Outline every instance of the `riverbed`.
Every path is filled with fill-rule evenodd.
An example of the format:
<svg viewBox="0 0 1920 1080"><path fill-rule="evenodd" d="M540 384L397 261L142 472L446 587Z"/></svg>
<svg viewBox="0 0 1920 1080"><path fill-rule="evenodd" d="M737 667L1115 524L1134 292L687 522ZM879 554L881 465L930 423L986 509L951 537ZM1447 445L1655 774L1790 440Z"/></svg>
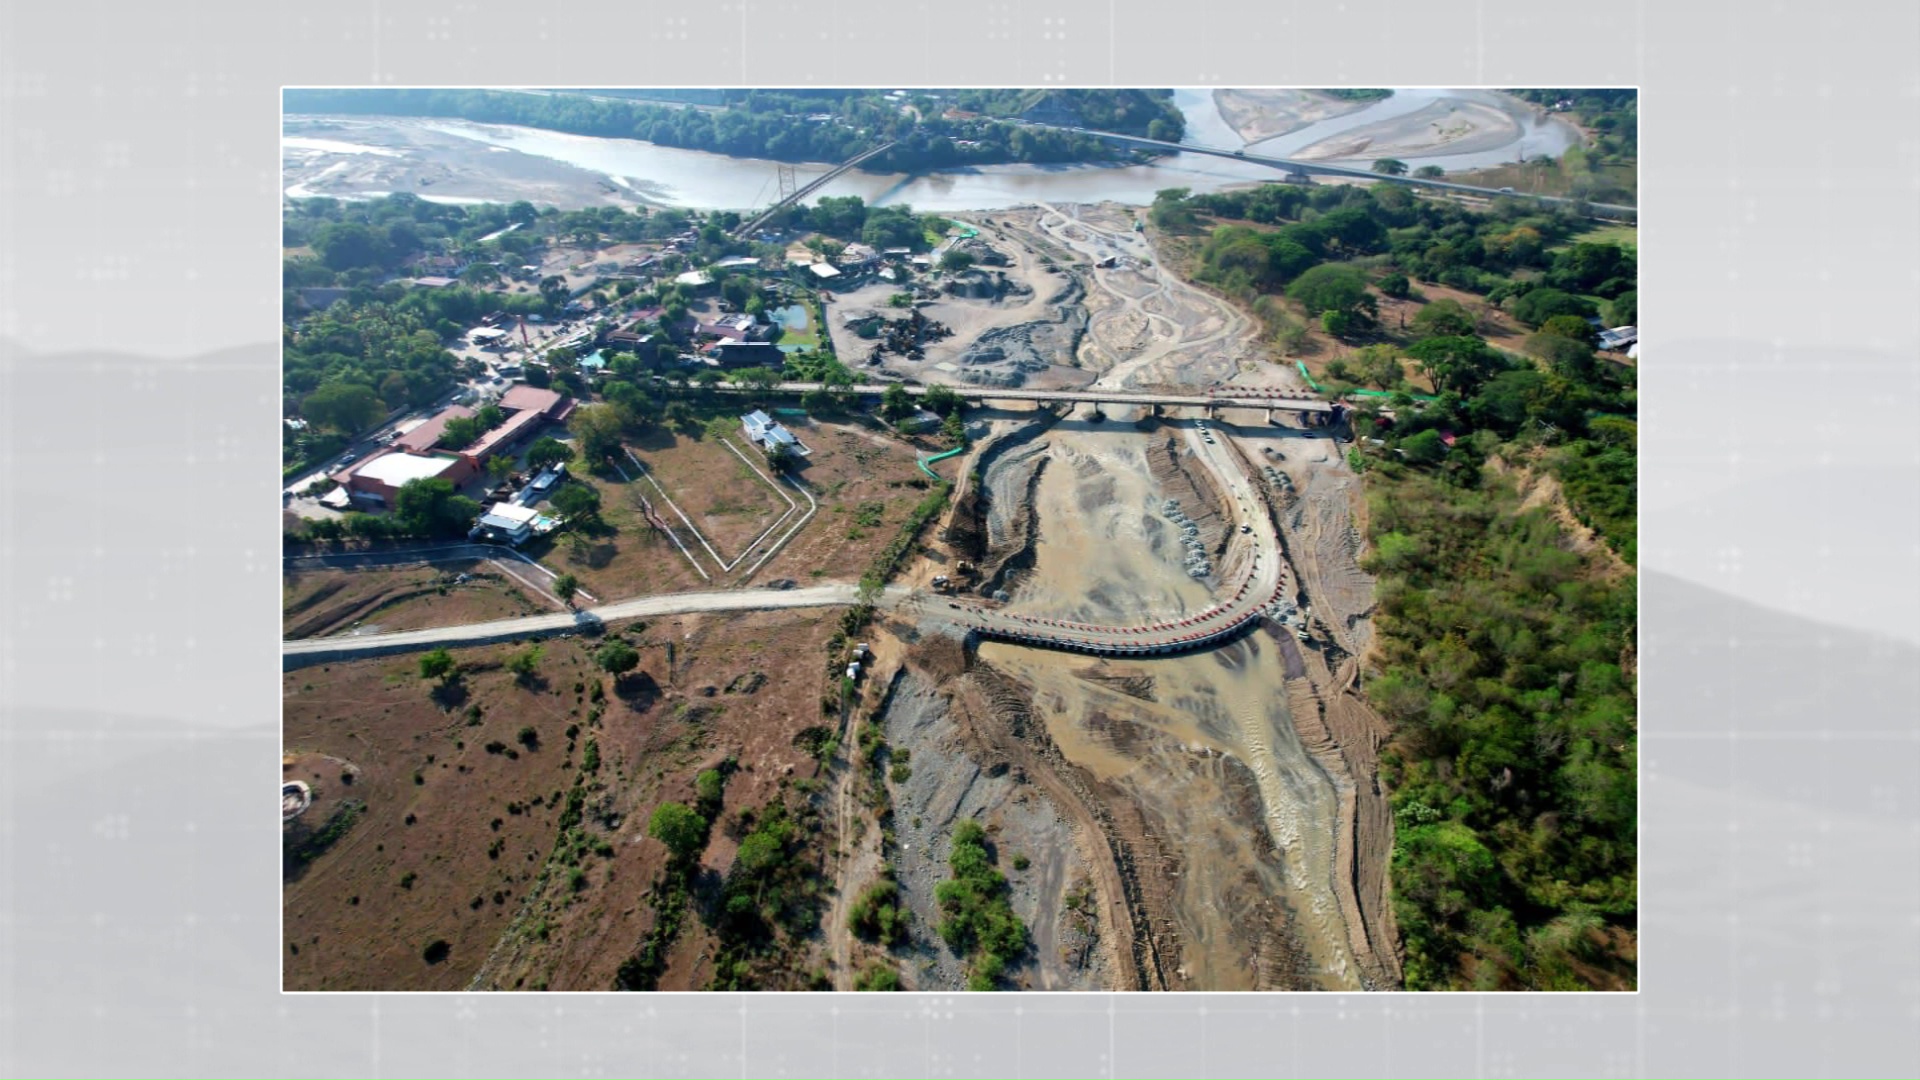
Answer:
<svg viewBox="0 0 1920 1080"><path fill-rule="evenodd" d="M288 197L371 198L402 190L447 203L534 201L567 209L606 205L736 210L764 206L778 196L777 162L659 146L638 140L585 136L538 129L425 118L291 115L284 119L283 185ZM1377 157L1394 156L1414 169L1432 163L1453 172L1563 151L1579 139L1572 126L1493 90L1412 89L1339 115L1324 116L1264 141L1246 144L1226 121L1210 90L1175 90L1175 101L1187 120L1187 143L1364 167ZM1042 203L1150 203L1157 191L1178 186L1208 193L1275 178L1272 168L1207 155L1177 154L1143 166L996 165L914 175L852 172L832 182L828 195L859 195L871 205L906 204L932 213L998 209ZM800 182L830 170L828 162L798 165Z"/></svg>

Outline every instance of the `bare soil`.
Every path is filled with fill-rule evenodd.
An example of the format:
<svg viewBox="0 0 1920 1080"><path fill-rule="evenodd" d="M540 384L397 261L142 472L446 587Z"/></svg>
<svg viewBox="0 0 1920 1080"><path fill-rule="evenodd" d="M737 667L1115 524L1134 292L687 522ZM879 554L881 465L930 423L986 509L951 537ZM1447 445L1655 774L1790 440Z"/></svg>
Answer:
<svg viewBox="0 0 1920 1080"><path fill-rule="evenodd" d="M359 569L287 569L283 575L283 636L295 639L343 633L369 633L449 626L553 611L551 601L487 560L471 560L423 566ZM522 573L538 573L524 567Z"/></svg>
<svg viewBox="0 0 1920 1080"><path fill-rule="evenodd" d="M652 922L649 889L664 864L665 848L644 835L648 817L661 800L691 801L695 773L731 755L741 764L727 785L722 818L815 776L817 765L793 741L801 729L820 722L820 698L827 684L824 646L839 617L837 611L676 616L632 633L643 662L616 686L590 662L591 639L550 639L534 687L521 687L499 666L514 646L459 650L461 693L438 701L410 656L306 669L286 675L284 741L294 763L285 776L310 782L319 796L300 821L323 821L330 802L350 793L367 807L351 831L284 884L287 989L607 989ZM576 892L564 873L541 876L556 841L558 816L589 736L596 740L602 764L588 785L584 828L614 853L583 860L584 882ZM689 915L661 989L699 988L711 974L700 959L711 942L699 916ZM718 827L705 859L709 873L724 873L734 845ZM352 763L354 784L342 786L333 767L316 754ZM435 940L448 942L447 956L430 964L423 952ZM607 693L596 725L589 691L598 682ZM537 750L517 741L522 725L537 729ZM468 727L468 707L479 706L480 722ZM810 960L794 957L795 973Z"/></svg>

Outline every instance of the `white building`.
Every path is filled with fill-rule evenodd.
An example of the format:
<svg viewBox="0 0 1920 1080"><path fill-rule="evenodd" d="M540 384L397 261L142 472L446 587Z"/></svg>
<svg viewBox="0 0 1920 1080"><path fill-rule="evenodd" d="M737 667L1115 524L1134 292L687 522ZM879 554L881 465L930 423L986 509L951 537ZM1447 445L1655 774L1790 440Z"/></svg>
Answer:
<svg viewBox="0 0 1920 1080"><path fill-rule="evenodd" d="M782 425L759 409L741 418L744 430L748 438L757 445L770 452L777 447L784 447L790 452L801 457L810 456L810 450L801 443Z"/></svg>
<svg viewBox="0 0 1920 1080"><path fill-rule="evenodd" d="M533 508L509 502L497 503L482 516L469 538L476 538L489 532L511 544L517 546L532 536L535 520L539 515Z"/></svg>

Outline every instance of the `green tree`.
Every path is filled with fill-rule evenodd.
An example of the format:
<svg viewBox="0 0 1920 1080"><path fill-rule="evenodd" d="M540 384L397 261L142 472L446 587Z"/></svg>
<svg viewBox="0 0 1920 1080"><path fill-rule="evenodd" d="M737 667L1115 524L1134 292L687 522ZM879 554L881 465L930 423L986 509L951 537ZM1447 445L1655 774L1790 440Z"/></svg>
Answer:
<svg viewBox="0 0 1920 1080"><path fill-rule="evenodd" d="M1407 459L1417 464L1431 464L1439 461L1446 456L1447 448L1437 431L1429 429L1417 433L1402 441L1400 448L1405 452Z"/></svg>
<svg viewBox="0 0 1920 1080"><path fill-rule="evenodd" d="M350 436L371 426L385 414L386 408L371 388L357 383L334 382L320 386L301 401L301 416L312 423Z"/></svg>
<svg viewBox="0 0 1920 1080"><path fill-rule="evenodd" d="M678 802L664 802L654 811L649 822L649 835L664 844L676 861L686 863L696 858L704 847L707 839L708 822L696 811Z"/></svg>
<svg viewBox="0 0 1920 1080"><path fill-rule="evenodd" d="M446 682L456 670L455 660L447 650L443 648L433 650L421 656L418 663L420 678L425 679L435 679Z"/></svg>
<svg viewBox="0 0 1920 1080"><path fill-rule="evenodd" d="M964 403L962 398L949 386L942 384L930 385L922 398L922 404L927 410L946 417L962 408Z"/></svg>
<svg viewBox="0 0 1920 1080"><path fill-rule="evenodd" d="M516 653L506 661L505 667L514 676L516 683L524 686L531 682L537 672L539 663L544 653L543 647L537 644L523 651Z"/></svg>
<svg viewBox="0 0 1920 1080"><path fill-rule="evenodd" d="M553 582L553 590L555 595L570 607L578 591L578 582L573 574L560 574Z"/></svg>
<svg viewBox="0 0 1920 1080"><path fill-rule="evenodd" d="M950 248L940 257L939 268L946 271L957 272L969 269L973 264L974 260L971 254L957 248Z"/></svg>
<svg viewBox="0 0 1920 1080"><path fill-rule="evenodd" d="M729 379L737 384L746 386L763 394L772 391L780 381L780 373L764 366L755 366L736 370L729 375Z"/></svg>
<svg viewBox="0 0 1920 1080"><path fill-rule="evenodd" d="M1511 313L1523 323L1531 327L1540 327L1555 315L1573 315L1584 319L1596 314L1595 306L1589 301L1556 288L1542 286L1531 290L1512 301Z"/></svg>
<svg viewBox="0 0 1920 1080"><path fill-rule="evenodd" d="M1397 159L1386 158L1376 160L1371 164L1372 171L1385 175L1394 176L1406 175L1409 167L1403 162Z"/></svg>
<svg viewBox="0 0 1920 1080"><path fill-rule="evenodd" d="M1436 165L1423 165L1414 170L1413 175L1418 178L1431 179L1441 179L1445 174L1444 168Z"/></svg>
<svg viewBox="0 0 1920 1080"><path fill-rule="evenodd" d="M595 403L578 407L569 418L569 428L580 444L583 456L589 461L599 463L612 460L619 455L622 447L622 433L627 425L625 417L616 405Z"/></svg>
<svg viewBox="0 0 1920 1080"><path fill-rule="evenodd" d="M1442 337L1472 335L1477 327L1473 316L1459 301L1448 298L1433 301L1421 307L1412 320L1412 326L1418 337Z"/></svg>
<svg viewBox="0 0 1920 1080"><path fill-rule="evenodd" d="M636 668L640 659L637 651L623 640L615 639L604 643L594 654L596 664L614 677L617 686L622 677Z"/></svg>
<svg viewBox="0 0 1920 1080"><path fill-rule="evenodd" d="M528 451L526 458L528 467L535 470L542 470L553 465L566 463L572 460L573 452L568 445L550 436L544 436L534 442Z"/></svg>
<svg viewBox="0 0 1920 1080"><path fill-rule="evenodd" d="M1539 329L1541 334L1557 336L1587 345L1590 348L1597 344L1597 335L1592 326L1587 320L1573 315L1555 315L1544 322Z"/></svg>
<svg viewBox="0 0 1920 1080"><path fill-rule="evenodd" d="M408 534L419 536L456 536L466 532L481 512L481 506L475 500L458 494L453 484L444 478L430 477L408 481L395 494L394 517Z"/></svg>
<svg viewBox="0 0 1920 1080"><path fill-rule="evenodd" d="M1629 290L1614 297L1607 305L1607 317L1609 325L1614 327L1634 325L1637 323L1637 291Z"/></svg>
<svg viewBox="0 0 1920 1080"><path fill-rule="evenodd" d="M880 411L883 416L890 420L898 420L911 414L914 410L914 404L911 396L901 383L890 383L883 393Z"/></svg>
<svg viewBox="0 0 1920 1080"><path fill-rule="evenodd" d="M1365 275L1354 267L1342 264L1326 263L1308 269L1293 281L1286 290L1287 296L1301 304L1308 313L1318 315L1328 312L1340 313L1348 318L1352 327L1359 328L1371 325L1377 310L1377 303L1369 292Z"/></svg>
<svg viewBox="0 0 1920 1080"><path fill-rule="evenodd" d="M1411 294L1411 283L1406 275L1397 271L1386 273L1375 285L1382 295L1397 299L1405 299Z"/></svg>
<svg viewBox="0 0 1920 1080"><path fill-rule="evenodd" d="M551 503L569 522L592 523L598 520L601 507L601 497L598 491L587 484L575 481L570 481L560 486L551 497Z"/></svg>
<svg viewBox="0 0 1920 1080"><path fill-rule="evenodd" d="M1506 366L1500 355L1478 338L1466 336L1449 336L1425 339L1408 348L1407 354L1419 363L1438 391L1452 391L1468 397L1486 380Z"/></svg>

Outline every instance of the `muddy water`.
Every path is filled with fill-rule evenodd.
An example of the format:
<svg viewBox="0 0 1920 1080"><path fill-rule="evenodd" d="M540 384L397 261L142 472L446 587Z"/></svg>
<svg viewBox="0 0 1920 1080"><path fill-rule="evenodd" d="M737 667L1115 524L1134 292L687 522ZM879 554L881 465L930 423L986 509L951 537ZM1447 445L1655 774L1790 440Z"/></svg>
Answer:
<svg viewBox="0 0 1920 1080"><path fill-rule="evenodd" d="M982 644L980 657L1033 689L1033 707L1064 756L1141 807L1154 830L1182 862L1170 913L1180 931L1185 986L1198 989L1249 989L1276 986L1273 972L1250 965L1249 956L1273 949L1271 937L1286 937L1305 962L1290 962L1288 975L1329 990L1360 987L1331 884L1336 803L1332 785L1300 746L1284 704L1282 658L1272 640L1252 636L1223 648L1189 656L1116 663L998 643ZM1176 533L1158 512L1163 500L1145 465L1146 435L1122 425L1079 428L1064 425L1049 435L1050 461L1035 494L1040 537L1032 573L1014 589L1009 609L1090 621L1191 612L1212 603L1206 584L1185 574ZM1112 678L1144 675L1152 680L1144 696L1115 689Z"/></svg>

